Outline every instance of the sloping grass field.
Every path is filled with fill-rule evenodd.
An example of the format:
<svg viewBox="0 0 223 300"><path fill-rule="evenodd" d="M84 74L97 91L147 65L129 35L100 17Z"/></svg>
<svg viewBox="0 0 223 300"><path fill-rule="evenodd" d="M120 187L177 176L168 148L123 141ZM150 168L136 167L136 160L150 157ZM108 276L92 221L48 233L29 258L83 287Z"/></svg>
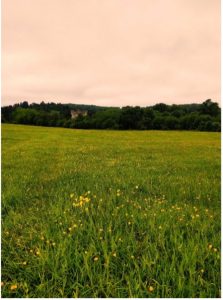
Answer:
<svg viewBox="0 0 223 300"><path fill-rule="evenodd" d="M220 133L153 131L102 131L36 127L4 124L2 130L2 297L170 297L220 297Z"/></svg>

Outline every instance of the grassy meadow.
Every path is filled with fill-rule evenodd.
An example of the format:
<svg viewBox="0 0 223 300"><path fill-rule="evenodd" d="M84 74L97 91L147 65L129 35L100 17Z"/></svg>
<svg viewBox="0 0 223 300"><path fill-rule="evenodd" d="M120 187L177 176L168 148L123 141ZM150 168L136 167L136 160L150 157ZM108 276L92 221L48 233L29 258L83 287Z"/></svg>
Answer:
<svg viewBox="0 0 223 300"><path fill-rule="evenodd" d="M2 297L121 297L167 297L220 297L220 133L176 131L107 131L62 129L3 124L2 129L2 286Z"/></svg>

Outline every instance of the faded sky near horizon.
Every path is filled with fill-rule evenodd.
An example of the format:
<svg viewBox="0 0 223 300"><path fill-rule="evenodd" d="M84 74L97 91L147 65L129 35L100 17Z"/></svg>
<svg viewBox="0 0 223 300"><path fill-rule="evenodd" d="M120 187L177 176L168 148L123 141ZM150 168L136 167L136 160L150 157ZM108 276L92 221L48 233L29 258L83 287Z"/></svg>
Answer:
<svg viewBox="0 0 223 300"><path fill-rule="evenodd" d="M2 105L8 105L23 101L34 102L49 102L74 103L114 106L136 105L147 106L160 102L169 104L192 103L200 103L209 98L220 103L220 0L61 0L2 0Z"/></svg>

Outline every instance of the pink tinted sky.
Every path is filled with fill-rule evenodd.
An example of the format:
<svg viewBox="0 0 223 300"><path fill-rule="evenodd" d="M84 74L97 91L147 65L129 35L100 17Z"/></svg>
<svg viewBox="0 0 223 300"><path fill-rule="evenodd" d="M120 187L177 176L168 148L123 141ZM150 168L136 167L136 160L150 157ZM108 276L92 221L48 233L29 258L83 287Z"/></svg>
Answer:
<svg viewBox="0 0 223 300"><path fill-rule="evenodd" d="M209 98L220 103L220 0L38 0L2 0L2 106L26 100L30 102L50 101L66 103L80 103L117 106L132 105L148 106L158 102L171 103L182 103L201 102Z"/></svg>

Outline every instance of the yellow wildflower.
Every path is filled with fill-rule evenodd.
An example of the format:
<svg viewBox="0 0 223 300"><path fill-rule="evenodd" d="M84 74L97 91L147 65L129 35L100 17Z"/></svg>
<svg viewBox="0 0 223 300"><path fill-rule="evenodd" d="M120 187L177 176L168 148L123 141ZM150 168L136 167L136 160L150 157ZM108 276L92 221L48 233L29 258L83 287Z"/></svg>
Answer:
<svg viewBox="0 0 223 300"><path fill-rule="evenodd" d="M96 256L94 258L95 263L97 261L98 261L99 258Z"/></svg>
<svg viewBox="0 0 223 300"><path fill-rule="evenodd" d="M154 287L153 286L149 286L148 289L149 292L153 292L154 291Z"/></svg>
<svg viewBox="0 0 223 300"><path fill-rule="evenodd" d="M13 285L11 285L10 290L16 290L18 286L15 284Z"/></svg>

